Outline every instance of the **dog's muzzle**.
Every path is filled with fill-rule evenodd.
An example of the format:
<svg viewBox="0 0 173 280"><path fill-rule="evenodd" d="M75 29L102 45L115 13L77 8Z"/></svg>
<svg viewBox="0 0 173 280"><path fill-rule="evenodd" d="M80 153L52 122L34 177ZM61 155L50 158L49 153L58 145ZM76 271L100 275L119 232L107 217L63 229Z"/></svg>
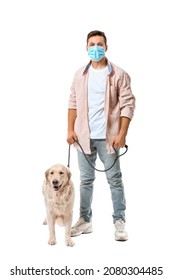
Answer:
<svg viewBox="0 0 173 280"><path fill-rule="evenodd" d="M61 183L60 185L58 180L53 180L52 183L55 191L58 191L61 187Z"/></svg>

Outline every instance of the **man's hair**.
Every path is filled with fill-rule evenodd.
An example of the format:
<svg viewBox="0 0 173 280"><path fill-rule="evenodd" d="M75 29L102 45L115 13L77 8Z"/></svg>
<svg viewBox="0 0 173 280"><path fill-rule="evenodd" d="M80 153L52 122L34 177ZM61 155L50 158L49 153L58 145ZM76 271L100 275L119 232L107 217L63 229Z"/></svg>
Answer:
<svg viewBox="0 0 173 280"><path fill-rule="evenodd" d="M87 44L89 39L90 38L94 36L102 36L104 38L105 44L107 44L107 40L106 36L104 32L97 30L93 30L95 31L90 31L92 32L88 33L87 38Z"/></svg>

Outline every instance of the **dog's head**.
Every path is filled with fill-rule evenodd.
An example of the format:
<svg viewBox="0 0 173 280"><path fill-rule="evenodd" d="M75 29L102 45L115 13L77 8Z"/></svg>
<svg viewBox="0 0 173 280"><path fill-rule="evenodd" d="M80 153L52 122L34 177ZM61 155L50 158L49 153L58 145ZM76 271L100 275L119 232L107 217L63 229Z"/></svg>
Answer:
<svg viewBox="0 0 173 280"><path fill-rule="evenodd" d="M51 188L52 189L57 192L58 191L63 187L68 184L69 181L71 177L71 173L68 167L63 166L65 165L60 164L56 164L50 168L45 172L46 183L48 183L48 184Z"/></svg>

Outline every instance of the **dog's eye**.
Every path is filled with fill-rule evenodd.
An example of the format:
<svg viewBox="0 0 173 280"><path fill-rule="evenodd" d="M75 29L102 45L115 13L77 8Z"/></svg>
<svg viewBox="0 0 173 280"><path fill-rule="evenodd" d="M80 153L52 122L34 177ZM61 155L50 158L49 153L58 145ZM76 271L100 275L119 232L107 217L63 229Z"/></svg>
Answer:
<svg viewBox="0 0 173 280"><path fill-rule="evenodd" d="M61 171L60 170L59 174L62 175L65 173Z"/></svg>
<svg viewBox="0 0 173 280"><path fill-rule="evenodd" d="M52 171L49 173L52 175L55 173Z"/></svg>

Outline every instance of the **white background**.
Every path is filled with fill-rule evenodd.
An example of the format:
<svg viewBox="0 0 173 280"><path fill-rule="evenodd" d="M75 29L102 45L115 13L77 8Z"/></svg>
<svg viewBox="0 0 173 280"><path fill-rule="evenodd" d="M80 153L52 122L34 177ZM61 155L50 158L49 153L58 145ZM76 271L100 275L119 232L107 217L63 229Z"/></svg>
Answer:
<svg viewBox="0 0 173 280"><path fill-rule="evenodd" d="M163 276L141 275L135 276L135 279L172 279L171 265L173 244L172 215L173 211L171 190L173 186L172 173L172 92L172 66L173 60L172 27L173 23L172 16L171 1L106 0L70 1L21 0L11 1L0 1L0 129L1 133L0 158L1 169L0 214L1 223L0 238L1 269L0 274L2 279L11 279L10 270L16 266L23 269L28 267L41 268L62 268L66 265L70 268L95 268L95 276L78 276L77 279L105 279L103 268L114 266L163 267L164 272ZM45 209L41 190L45 170L52 165L59 162L67 166L68 146L66 142L67 118L67 107L71 84L75 71L87 62L86 39L88 32L97 29L106 32L108 43L107 58L128 72L132 80L132 89L136 99L136 108L135 115L130 127L127 142L129 149L128 153L120 159L125 186L127 205L127 222L126 226L130 239L123 243L114 241L114 230L112 222L112 207L109 188L105 178L105 174L97 173L93 204L93 233L74 238L76 244L75 248L67 248L64 243L64 229L56 226L57 246L48 246L48 227L42 225L45 214ZM79 173L77 162L76 151L71 147L71 170L76 192L73 224L78 219L79 199ZM58 279L58 276L34 276L38 279ZM128 276L114 276L107 279L129 279ZM64 276L64 279L76 279L76 276ZM22 279L31 279L33 276L23 276ZM102 168L100 161L97 165Z"/></svg>

